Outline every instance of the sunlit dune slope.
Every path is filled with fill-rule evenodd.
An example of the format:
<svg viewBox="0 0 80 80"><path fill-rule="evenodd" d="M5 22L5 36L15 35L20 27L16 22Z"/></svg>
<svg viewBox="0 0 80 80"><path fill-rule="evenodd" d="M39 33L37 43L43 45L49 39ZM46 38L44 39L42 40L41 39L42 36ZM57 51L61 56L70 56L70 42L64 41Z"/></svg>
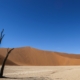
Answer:
<svg viewBox="0 0 80 80"><path fill-rule="evenodd" d="M12 65L27 65L42 66L52 66L55 65L53 66L60 65L80 65L80 55L72 54L61 53L57 52L53 52L40 50L34 48L28 47L24 47L22 48L16 48L11 52L9 56L6 64L10 65L14 64ZM5 56L7 52L7 49L5 48L0 48L0 65L2 63L3 59Z"/></svg>

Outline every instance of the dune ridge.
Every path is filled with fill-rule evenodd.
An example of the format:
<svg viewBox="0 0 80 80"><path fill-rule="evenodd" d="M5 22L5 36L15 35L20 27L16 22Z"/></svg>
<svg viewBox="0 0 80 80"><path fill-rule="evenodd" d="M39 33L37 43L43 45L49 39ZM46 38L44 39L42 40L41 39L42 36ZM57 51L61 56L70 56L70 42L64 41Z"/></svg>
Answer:
<svg viewBox="0 0 80 80"><path fill-rule="evenodd" d="M25 66L29 65L36 66L61 66L66 65L64 66L69 65L80 65L80 55L78 54L70 54L64 53L54 52L41 50L29 47L23 47L21 48L15 48L11 53L8 58L7 62L5 63L8 65L18 65ZM0 65L1 65L4 58L7 52L7 49L5 48L0 48Z"/></svg>

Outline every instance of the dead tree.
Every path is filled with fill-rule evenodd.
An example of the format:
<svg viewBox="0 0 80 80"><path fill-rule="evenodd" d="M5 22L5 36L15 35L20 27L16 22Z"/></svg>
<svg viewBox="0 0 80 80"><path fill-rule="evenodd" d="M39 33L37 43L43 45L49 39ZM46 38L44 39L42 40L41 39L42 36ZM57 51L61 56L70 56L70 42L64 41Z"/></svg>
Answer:
<svg viewBox="0 0 80 80"><path fill-rule="evenodd" d="M0 78L4 78L3 74L4 70L5 64L9 55L14 48L12 48L11 50L10 48L9 52L7 48L7 53L5 58L2 64L0 72ZM0 36L0 45L2 41L2 40L4 36L3 33L4 29L3 29Z"/></svg>
<svg viewBox="0 0 80 80"><path fill-rule="evenodd" d="M5 34L3 34L4 30L4 28L1 32L0 37L0 45L1 43L3 38Z"/></svg>

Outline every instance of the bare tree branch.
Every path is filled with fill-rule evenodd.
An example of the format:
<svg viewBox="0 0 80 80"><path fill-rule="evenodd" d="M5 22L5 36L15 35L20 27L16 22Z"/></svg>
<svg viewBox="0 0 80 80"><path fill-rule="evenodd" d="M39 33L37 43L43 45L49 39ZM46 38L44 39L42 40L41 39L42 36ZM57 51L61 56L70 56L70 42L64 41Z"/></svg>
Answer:
<svg viewBox="0 0 80 80"><path fill-rule="evenodd" d="M14 48L12 48L11 50L10 48L9 52L7 48L7 54L5 58L1 67L0 76L1 77L3 77L3 75L5 64L9 55Z"/></svg>
<svg viewBox="0 0 80 80"><path fill-rule="evenodd" d="M0 45L2 41L2 40L5 35L4 33L3 35L4 30L4 28L1 32L0 37Z"/></svg>
<svg viewBox="0 0 80 80"><path fill-rule="evenodd" d="M3 78L3 75L5 64L9 55L14 48L13 48L9 50L9 49L8 47L7 52L6 57L5 57L0 70L0 78ZM2 40L4 36L3 31L4 33L4 29L3 29L0 34L0 45L2 41Z"/></svg>

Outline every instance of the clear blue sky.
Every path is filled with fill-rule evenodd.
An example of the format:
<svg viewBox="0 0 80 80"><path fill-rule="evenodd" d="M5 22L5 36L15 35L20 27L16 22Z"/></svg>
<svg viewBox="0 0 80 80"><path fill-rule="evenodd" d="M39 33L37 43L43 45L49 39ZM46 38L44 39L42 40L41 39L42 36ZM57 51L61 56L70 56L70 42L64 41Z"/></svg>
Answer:
<svg viewBox="0 0 80 80"><path fill-rule="evenodd" d="M1 47L11 47L9 48L16 47L22 47L29 46L40 49L44 50L55 51L61 52L76 53L80 53L80 0L0 0L0 32L4 27L4 29L5 36L2 42Z"/></svg>

